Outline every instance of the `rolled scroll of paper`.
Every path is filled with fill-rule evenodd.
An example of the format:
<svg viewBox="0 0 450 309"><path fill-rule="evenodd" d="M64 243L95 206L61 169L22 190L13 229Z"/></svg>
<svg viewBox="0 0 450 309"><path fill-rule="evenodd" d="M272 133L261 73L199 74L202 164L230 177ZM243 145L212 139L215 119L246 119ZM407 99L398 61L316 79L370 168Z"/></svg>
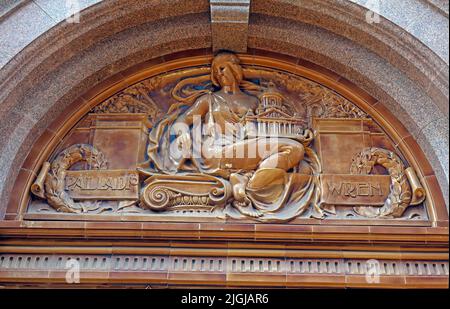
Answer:
<svg viewBox="0 0 450 309"><path fill-rule="evenodd" d="M31 192L35 195L41 198L45 198L44 191L44 182L47 174L50 168L50 164L49 162L45 162L40 172L35 181L32 185L31 188Z"/></svg>
<svg viewBox="0 0 450 309"><path fill-rule="evenodd" d="M412 193L412 199L410 205L417 205L424 201L424 200L426 196L426 192L425 190L422 186L413 168L409 167L405 169L405 171L406 175L410 184Z"/></svg>

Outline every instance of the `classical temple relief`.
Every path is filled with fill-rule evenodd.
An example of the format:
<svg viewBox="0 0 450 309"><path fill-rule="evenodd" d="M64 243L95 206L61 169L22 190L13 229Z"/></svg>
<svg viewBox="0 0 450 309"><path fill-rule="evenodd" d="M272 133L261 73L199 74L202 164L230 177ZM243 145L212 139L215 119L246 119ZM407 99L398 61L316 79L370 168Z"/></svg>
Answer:
<svg viewBox="0 0 450 309"><path fill-rule="evenodd" d="M34 197L27 211L32 214L59 212L83 214L120 215L134 214L148 218L157 217L206 217L218 219L249 220L260 222L288 222L300 218L333 219L427 219L427 214L423 205L426 194L412 168L394 151L389 139L367 113L339 94L308 79L265 67L243 66L236 55L224 52L217 55L209 66L192 67L152 77L129 87L96 106L65 139L60 149L67 148L45 163L32 189ZM80 161L89 161L87 166L76 165Z"/></svg>

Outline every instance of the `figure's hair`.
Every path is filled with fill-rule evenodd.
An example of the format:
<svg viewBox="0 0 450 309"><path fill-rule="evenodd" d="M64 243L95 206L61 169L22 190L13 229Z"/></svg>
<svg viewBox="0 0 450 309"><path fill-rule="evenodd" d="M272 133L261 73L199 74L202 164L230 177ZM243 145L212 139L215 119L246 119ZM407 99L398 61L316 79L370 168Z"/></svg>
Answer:
<svg viewBox="0 0 450 309"><path fill-rule="evenodd" d="M239 58L233 53L228 51L219 51L214 58L212 62L211 69L211 80L214 86L220 86L219 82L216 78L215 75L217 71L218 66L226 62L229 66L233 74L239 85L243 79L243 72L241 67Z"/></svg>
<svg viewBox="0 0 450 309"><path fill-rule="evenodd" d="M168 114L177 109L183 105L192 105L196 99L203 95L211 92L211 89L186 89L185 87L191 84L199 84L211 80L212 84L217 87L221 86L215 77L215 73L219 64L226 63L230 66L231 71L238 82L241 88L251 93L258 93L261 89L261 87L253 82L244 80L244 73L242 68L240 65L240 60L233 52L227 51L219 51L215 56L212 62L210 73L208 74L186 78L178 82L171 91L172 97L178 102L171 105L169 109Z"/></svg>

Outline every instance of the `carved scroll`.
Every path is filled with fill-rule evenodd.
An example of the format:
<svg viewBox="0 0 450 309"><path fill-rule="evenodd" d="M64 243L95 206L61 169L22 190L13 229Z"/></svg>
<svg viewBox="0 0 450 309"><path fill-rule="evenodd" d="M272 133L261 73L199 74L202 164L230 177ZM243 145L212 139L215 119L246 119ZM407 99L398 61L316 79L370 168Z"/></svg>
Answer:
<svg viewBox="0 0 450 309"><path fill-rule="evenodd" d="M206 208L211 209L216 205L224 205L229 199L231 192L231 188L229 182L223 180L217 177L201 174L189 174L176 176L162 175L154 175L148 178L145 182L147 184L143 189L141 195L141 207L156 211L163 211L172 208Z"/></svg>
<svg viewBox="0 0 450 309"><path fill-rule="evenodd" d="M426 191L425 190L422 186L413 168L409 167L405 169L405 171L406 175L411 186L412 193L412 199L410 203L412 205L417 205L421 203L425 200L426 195Z"/></svg>
<svg viewBox="0 0 450 309"><path fill-rule="evenodd" d="M32 185L31 188L32 193L40 198L44 199L45 197L45 193L44 182L51 165L50 164L49 162L44 162L43 167L42 167L40 172L35 181Z"/></svg>

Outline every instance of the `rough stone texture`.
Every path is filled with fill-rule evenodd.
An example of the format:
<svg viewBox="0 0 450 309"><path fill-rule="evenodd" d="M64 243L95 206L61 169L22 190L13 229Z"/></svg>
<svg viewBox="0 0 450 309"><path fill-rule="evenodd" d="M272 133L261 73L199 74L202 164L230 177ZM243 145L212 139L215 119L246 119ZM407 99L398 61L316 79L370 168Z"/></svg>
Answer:
<svg viewBox="0 0 450 309"><path fill-rule="evenodd" d="M365 90L375 95L382 103L386 104L389 108L404 124L412 135L415 135L419 130L442 115L434 113L439 108L436 104L408 79L403 76L400 71L394 69L384 60L372 53L368 53L359 47L352 50L352 57L348 65L350 69L346 77L356 83L364 86ZM363 81L356 74L368 74L363 72L371 72L373 81L369 83ZM358 73L352 74L351 70ZM381 92L376 90L382 88Z"/></svg>
<svg viewBox="0 0 450 309"><path fill-rule="evenodd" d="M438 10L440 11L440 13L448 17L449 17L449 0L423 0L427 3L433 6Z"/></svg>
<svg viewBox="0 0 450 309"><path fill-rule="evenodd" d="M14 55L18 53L30 43L43 33L48 30L57 23L52 19L41 9L34 3L32 2L19 8L18 8L10 18L7 18L0 23L0 40L1 52L7 55Z"/></svg>
<svg viewBox="0 0 450 309"><path fill-rule="evenodd" d="M40 86L31 90L23 100L14 106L13 111L17 113L24 113L35 119L41 119L48 117L47 113L60 98L61 94L66 94L81 81L88 79L92 73L102 71L108 64L109 70L105 71L103 79L107 77L112 73L123 70L132 65L139 63L142 58L137 60L132 56L147 48L152 47L152 52L145 58L150 59L156 56L189 49L189 40L193 39L192 34L200 30L208 33L208 16L203 13L179 18L151 23L123 31L115 36L99 42L79 55L74 56L50 75L45 76L40 82ZM205 35L203 48L211 45ZM37 106L31 103L34 101L43 102ZM196 43L200 44L202 37L198 37ZM58 110L63 110L64 106L58 105ZM123 59L128 59L126 64ZM72 102L64 102L69 105ZM120 60L121 66L117 65ZM66 73L70 71L70 76Z"/></svg>
<svg viewBox="0 0 450 309"><path fill-rule="evenodd" d="M18 7L23 3L27 1L21 0L2 0L0 3L0 17L1 19L4 15L8 14L14 9Z"/></svg>
<svg viewBox="0 0 450 309"><path fill-rule="evenodd" d="M248 25L249 17L250 0L210 0L211 20L211 24L213 44L213 50L216 51L221 49L232 50L236 52L247 52Z"/></svg>
<svg viewBox="0 0 450 309"><path fill-rule="evenodd" d="M62 113L65 107L89 89L114 74L141 62L182 50L212 47L208 0L161 1L157 0L116 0L104 1L82 11L80 24L55 23L63 17L56 7L45 7L46 1L37 0L8 14L8 20L0 20L0 38L14 38L7 30L22 29L25 37L16 42L9 42L8 48L13 47L10 55L0 43L0 59L14 58L0 70L0 184L1 200L6 201L15 178L31 146L53 119ZM285 0L252 0L249 33L249 47L270 50L303 58L324 66L349 79L376 97L404 122L426 152L444 191L448 191L448 172L443 171L448 163L448 151L443 148L449 142L442 123L448 116L448 105L443 103L448 97L448 66L428 48L399 27L383 19L379 25L368 25L364 19L365 9L346 1L311 0L307 1ZM32 11L40 20L38 29L30 29L20 22L20 18L30 18ZM435 122L440 123L439 128L445 138L432 139L427 132ZM0 204L0 219L3 215L5 204ZM26 46L22 53L15 53ZM52 29L44 30L45 22L47 27Z"/></svg>
<svg viewBox="0 0 450 309"><path fill-rule="evenodd" d="M349 0L369 9L398 25L416 37L441 57L448 65L449 61L448 36L449 26L449 18L432 8L434 7L428 3L419 1L411 0L394 1L388 0L373 1L361 0Z"/></svg>
<svg viewBox="0 0 450 309"><path fill-rule="evenodd" d="M92 8L82 14L80 24L59 23L58 27L46 33L40 37L40 44L33 44L27 48L27 52L16 55L11 65L3 69L0 76L0 82L4 81L0 95L0 115L6 113L13 105L17 103L27 90L34 85L35 81L41 78L41 69L50 72L72 57L82 52L97 41L104 40L125 29L134 27L146 22L157 20L162 16L169 18L173 16L179 16L209 11L208 2L204 0L201 6L199 1L193 0L189 1L181 1L175 8L164 4L158 5L161 1L136 1L133 7L130 2L120 1L114 4L114 1L102 2L99 9ZM192 33L193 36L210 36L210 29L193 29L201 33ZM192 48L196 48L194 40Z"/></svg>
<svg viewBox="0 0 450 309"><path fill-rule="evenodd" d="M72 15L72 12L81 11L84 9L96 4L103 0L82 0L72 1L50 0L32 0L37 5L44 11L54 20L58 22L62 21Z"/></svg>
<svg viewBox="0 0 450 309"><path fill-rule="evenodd" d="M449 182L449 156L448 152L449 138L449 119L446 117L442 117L435 120L426 126L418 133L416 139L420 145L428 143L430 147L422 147L427 157L430 158L436 157L433 161L437 161L441 164L441 169L436 169L436 175L440 183L444 181L440 186L447 204L449 204L449 186L444 184Z"/></svg>
<svg viewBox="0 0 450 309"><path fill-rule="evenodd" d="M0 67L5 66L3 65L7 65L5 64L9 62L8 61L12 58L12 56L3 52L0 52Z"/></svg>

